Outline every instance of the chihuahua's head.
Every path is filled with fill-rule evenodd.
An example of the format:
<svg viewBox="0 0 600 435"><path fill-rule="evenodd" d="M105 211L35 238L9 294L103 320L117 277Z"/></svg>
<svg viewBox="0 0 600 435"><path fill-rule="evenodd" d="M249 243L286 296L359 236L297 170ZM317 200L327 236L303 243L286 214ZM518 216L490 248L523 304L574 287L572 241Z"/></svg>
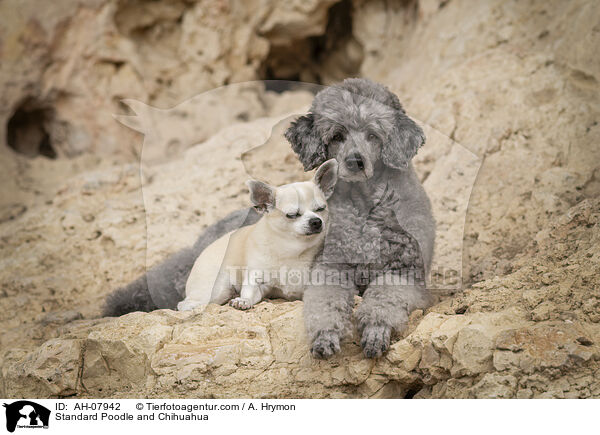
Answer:
<svg viewBox="0 0 600 435"><path fill-rule="evenodd" d="M312 180L307 182L299 182L288 184L278 187L274 187L260 181L252 180L247 182L250 192L250 198L255 209L265 214L264 218L272 229L278 232L290 234L300 237L315 237L327 228L329 212L326 201L333 192L337 180L338 164L335 159L330 159L322 164L317 170Z"/></svg>

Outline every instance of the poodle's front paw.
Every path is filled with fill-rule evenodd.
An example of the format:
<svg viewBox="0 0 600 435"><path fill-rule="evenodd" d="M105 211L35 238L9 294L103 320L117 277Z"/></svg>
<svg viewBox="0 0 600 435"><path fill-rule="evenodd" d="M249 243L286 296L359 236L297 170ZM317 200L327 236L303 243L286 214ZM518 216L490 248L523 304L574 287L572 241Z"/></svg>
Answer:
<svg viewBox="0 0 600 435"><path fill-rule="evenodd" d="M229 305L237 309L242 310L247 310L251 308L253 306L250 300L244 298L238 297L231 300L230 299Z"/></svg>
<svg viewBox="0 0 600 435"><path fill-rule="evenodd" d="M382 356L389 348L391 332L392 328L385 325L380 326L368 325L362 329L361 345L364 353L367 358L376 358Z"/></svg>
<svg viewBox="0 0 600 435"><path fill-rule="evenodd" d="M315 358L320 359L326 359L330 357L334 354L340 351L340 339L339 334L333 331L320 331L315 339L312 344L311 349L311 353Z"/></svg>

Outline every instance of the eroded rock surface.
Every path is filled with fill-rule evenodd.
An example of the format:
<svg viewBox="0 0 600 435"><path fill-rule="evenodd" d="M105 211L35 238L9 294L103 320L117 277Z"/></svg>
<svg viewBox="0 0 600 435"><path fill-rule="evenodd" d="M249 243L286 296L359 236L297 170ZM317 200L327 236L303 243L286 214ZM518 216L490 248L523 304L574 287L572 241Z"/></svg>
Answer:
<svg viewBox="0 0 600 435"><path fill-rule="evenodd" d="M365 359L355 336L345 342L341 354L328 361L317 361L310 356L303 328L302 302L265 301L246 313L229 307L213 305L191 312L158 311L153 313L132 313L116 319L75 320L56 330L58 338L49 340L33 351L11 350L5 357L2 371L4 395L11 397L37 397L77 395L84 397L133 397L143 395L158 397L403 397L409 394L418 397L462 397L466 398L521 397L600 397L600 327L597 317L600 296L597 292L600 274L600 201L586 200L561 217L521 260L527 263L508 276L479 283L456 298L447 300L426 313L416 312L411 317L411 325L404 338L398 337L386 356L376 361ZM548 268L550 275L531 274L530 267ZM554 305L553 311L540 319L540 313L549 302Z"/></svg>
<svg viewBox="0 0 600 435"><path fill-rule="evenodd" d="M209 11L198 2L80 0L42 8L36 1L0 3L0 14L7 25L0 30L0 157L0 250L1 395L8 397L242 397L600 397L600 158L598 32L600 9L594 1L477 2L424 0L398 4L380 1L261 2L238 11L225 1ZM97 319L103 298L116 287L125 284L170 253L190 244L204 227L248 202L243 181L250 176L279 184L307 178L281 134L293 114L305 112L311 95L294 89L278 95L250 82L194 96L221 85L259 78L289 78L289 71L300 71L298 77L328 82L353 71L384 83L398 93L408 112L424 126L428 139L414 163L432 200L438 228L434 268L439 276L450 270L463 272L464 288L440 293L440 302L425 313L413 313L408 331L395 339L389 354L377 361L364 359L354 336L344 343L342 354L326 362L309 357L299 302L264 301L248 313L214 305L201 312L133 313L118 319ZM125 97L163 108L150 110L133 101L129 106L139 115L124 122L147 133L140 167L141 136L114 121L112 113L133 114L119 102Z"/></svg>

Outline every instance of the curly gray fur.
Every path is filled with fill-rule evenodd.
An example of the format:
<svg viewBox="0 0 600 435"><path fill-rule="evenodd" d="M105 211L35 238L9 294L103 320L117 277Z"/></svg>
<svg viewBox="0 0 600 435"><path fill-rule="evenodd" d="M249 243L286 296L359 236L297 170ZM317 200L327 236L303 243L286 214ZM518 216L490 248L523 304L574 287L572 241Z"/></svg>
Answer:
<svg viewBox="0 0 600 435"><path fill-rule="evenodd" d="M339 285L317 285L307 288L304 297L305 322L313 357L326 358L339 351L341 339L350 331L354 294L363 294L363 300L355 315L362 345L366 357L378 357L388 349L392 330L402 331L406 326L411 310L428 306L430 298L425 285L425 277L430 268L435 235L435 227L429 200L410 162L426 138L420 127L406 115L397 97L383 86L364 79L348 79L317 94L308 114L299 118L285 133L306 170L312 169L327 159L336 158L340 164L338 184L328 202L330 210L330 226L322 254L317 262L317 269L352 272L355 284L351 287ZM411 281L381 281L377 278L387 275L416 277ZM360 167L353 167L358 160Z"/></svg>

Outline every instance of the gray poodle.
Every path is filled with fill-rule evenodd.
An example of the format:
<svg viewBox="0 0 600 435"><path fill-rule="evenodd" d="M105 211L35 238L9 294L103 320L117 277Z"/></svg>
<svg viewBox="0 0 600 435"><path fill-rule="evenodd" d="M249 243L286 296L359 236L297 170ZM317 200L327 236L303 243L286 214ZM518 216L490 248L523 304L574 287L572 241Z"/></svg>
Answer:
<svg viewBox="0 0 600 435"><path fill-rule="evenodd" d="M284 134L306 170L312 170L328 159L335 158L339 163L339 178L333 195L329 198L330 226L322 252L315 263L312 276L326 276L325 280L316 280L308 284L304 296L304 318L313 356L326 359L340 350L340 340L350 332L354 295L359 294L364 298L356 312L358 330L365 355L370 358L381 356L388 349L392 330L403 331L411 311L429 306L431 300L425 284L433 253L435 226L429 200L411 164L411 160L426 138L420 127L406 115L397 97L383 86L366 79L347 79L343 83L324 89L316 95L309 113L297 119ZM184 296L185 282L195 259L206 246L217 238L241 225L255 222L260 217L252 211L241 210L230 215L204 232L194 246L178 253L137 280L109 296L104 315L118 315L137 309L173 308Z"/></svg>
<svg viewBox="0 0 600 435"><path fill-rule="evenodd" d="M310 286L304 293L305 321L313 356L325 359L340 350L339 341L350 329L354 293L362 294L363 300L356 313L362 348L367 357L377 357L388 349L392 329L403 331L412 310L429 306L430 298L425 286L425 277L429 270L433 251L435 228L429 200L411 165L411 160L425 140L423 131L405 113L397 97L383 86L364 79L348 79L341 84L327 88L316 95L309 114L299 118L286 132L286 137L308 171L329 158L335 158L340 162L338 184L328 202L330 209L330 225L323 252L315 267L324 269L326 276L351 276L353 286L343 285L344 281Z"/></svg>

